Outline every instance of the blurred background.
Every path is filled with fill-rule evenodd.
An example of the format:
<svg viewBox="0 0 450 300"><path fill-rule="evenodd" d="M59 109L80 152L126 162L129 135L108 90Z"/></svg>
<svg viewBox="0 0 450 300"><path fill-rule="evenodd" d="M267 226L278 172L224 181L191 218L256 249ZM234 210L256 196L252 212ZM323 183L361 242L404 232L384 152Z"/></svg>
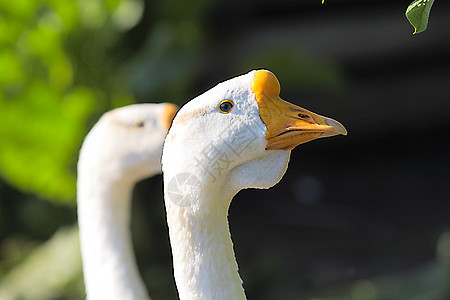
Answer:
<svg viewBox="0 0 450 300"><path fill-rule="evenodd" d="M435 0L428 29L417 36L403 14L411 0L395 1L322 1L247 0L243 1L111 0L13 0L0 3L0 299L84 299L84 291L77 228L75 183L78 151L87 132L106 110L137 102L172 102L181 105L219 82L254 69L267 68L276 74L282 86L281 97L313 111L337 119L347 127L348 135L305 144L293 151L290 166L283 180L271 190L245 190L236 195L230 210L230 225L241 276L249 299L407 299L440 300L450 299L450 1ZM138 183L133 196L133 239L140 270L153 299L176 299L162 195L162 177L158 176Z"/></svg>

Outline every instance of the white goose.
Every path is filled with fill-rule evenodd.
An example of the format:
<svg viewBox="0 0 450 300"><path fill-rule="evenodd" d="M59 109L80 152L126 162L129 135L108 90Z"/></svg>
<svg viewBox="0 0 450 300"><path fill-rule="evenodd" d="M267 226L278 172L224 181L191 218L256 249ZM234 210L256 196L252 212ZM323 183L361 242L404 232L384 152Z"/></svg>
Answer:
<svg viewBox="0 0 450 300"><path fill-rule="evenodd" d="M166 211L173 258L174 275L180 299L245 299L245 295L235 258L227 220L228 209L233 196L244 188L268 188L276 184L283 176L287 168L291 150L298 145L317 138L347 133L345 129L339 122L315 114L279 98L280 87L277 79L270 71L258 70L233 78L220 84L194 99L181 108L175 118L164 143L162 162Z"/></svg>
<svg viewBox="0 0 450 300"><path fill-rule="evenodd" d="M130 231L130 212L132 188L138 180L161 173L160 161L163 141L177 108L174 104L163 103L161 104L137 104L112 110L104 115L92 129L85 139L81 149L78 165L77 197L78 207L78 219L85 286L88 299L113 300L149 299L145 286L139 274L135 260Z"/></svg>

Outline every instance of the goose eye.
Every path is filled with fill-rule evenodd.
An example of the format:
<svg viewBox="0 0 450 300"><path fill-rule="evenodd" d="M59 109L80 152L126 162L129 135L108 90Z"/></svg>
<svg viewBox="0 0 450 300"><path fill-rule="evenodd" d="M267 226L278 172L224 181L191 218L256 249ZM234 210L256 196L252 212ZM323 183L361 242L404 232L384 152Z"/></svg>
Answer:
<svg viewBox="0 0 450 300"><path fill-rule="evenodd" d="M225 100L221 102L219 106L219 110L223 113L229 113L233 109L234 105L233 101L229 100Z"/></svg>
<svg viewBox="0 0 450 300"><path fill-rule="evenodd" d="M140 128L144 127L145 123L144 121L140 121L136 123L135 126Z"/></svg>

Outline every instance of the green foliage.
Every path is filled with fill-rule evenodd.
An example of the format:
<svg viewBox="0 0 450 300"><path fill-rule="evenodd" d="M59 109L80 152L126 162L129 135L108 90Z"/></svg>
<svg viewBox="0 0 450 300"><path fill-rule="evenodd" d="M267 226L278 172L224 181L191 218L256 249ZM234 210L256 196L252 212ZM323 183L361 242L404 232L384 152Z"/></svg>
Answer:
<svg viewBox="0 0 450 300"><path fill-rule="evenodd" d="M82 139L85 120L92 107L94 96L91 91L85 88L75 88L68 93L60 94L47 83L36 78L27 87L24 93L13 100L2 99L1 106L3 117L0 123L0 134L2 138L2 147L0 151L0 159L2 175L10 182L27 191L34 191L48 197L70 199L75 195L74 172L69 167L73 159L72 155Z"/></svg>
<svg viewBox="0 0 450 300"><path fill-rule="evenodd" d="M200 30L201 16L207 1L201 0L193 2L187 7L173 0L149 4L153 23L141 39L144 43L142 52L131 53L123 42L124 34L139 22L144 12L144 2L140 0L17 0L0 2L0 176L11 185L23 191L58 202L74 203L75 193L75 168L78 151L86 131L86 124L90 125L103 112L117 106L132 103L130 88L143 100L155 102L180 98L191 80L201 36ZM124 55L131 57L124 61Z"/></svg>
<svg viewBox="0 0 450 300"><path fill-rule="evenodd" d="M434 0L414 0L408 7L405 14L407 18L411 24L414 28L414 34L422 32L427 28L429 16Z"/></svg>
<svg viewBox="0 0 450 300"><path fill-rule="evenodd" d="M85 124L92 113L97 114L118 104L128 104L132 100L120 85L116 85L117 79L109 70L114 67L114 62L101 53L108 46L113 46L116 40L110 38L111 33L118 33L126 27L115 14L121 7L121 14L126 15L127 9L120 5L132 0L100 0L58 1L16 0L0 2L0 116L0 174L4 180L26 192L31 192L52 200L73 202L75 194L75 167L77 152L86 131ZM100 50L96 52L90 51L93 46ZM140 16L135 13L134 19ZM106 67L100 68L100 63Z"/></svg>

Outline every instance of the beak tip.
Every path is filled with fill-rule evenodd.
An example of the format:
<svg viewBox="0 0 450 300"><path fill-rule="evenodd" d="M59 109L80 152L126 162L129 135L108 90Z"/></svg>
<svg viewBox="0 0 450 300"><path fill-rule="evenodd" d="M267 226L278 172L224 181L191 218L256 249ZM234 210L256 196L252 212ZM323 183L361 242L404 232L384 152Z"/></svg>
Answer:
<svg viewBox="0 0 450 300"><path fill-rule="evenodd" d="M347 131L343 125L339 122L330 118L328 118L327 117L326 122L329 126L333 127L336 133L336 134L340 134L345 136L347 135Z"/></svg>

